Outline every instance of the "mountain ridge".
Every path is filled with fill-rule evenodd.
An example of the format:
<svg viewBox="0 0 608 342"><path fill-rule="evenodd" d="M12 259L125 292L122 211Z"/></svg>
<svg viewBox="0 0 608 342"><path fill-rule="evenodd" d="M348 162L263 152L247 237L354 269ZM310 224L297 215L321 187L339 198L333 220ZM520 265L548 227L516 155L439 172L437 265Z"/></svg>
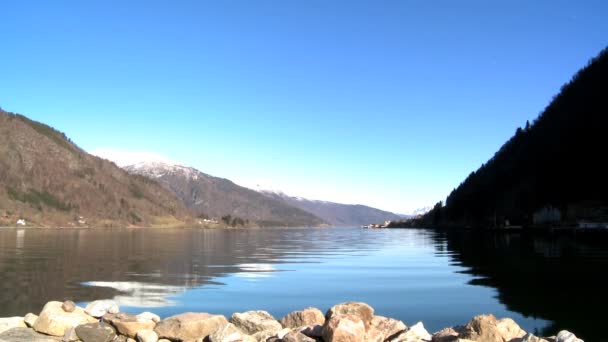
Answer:
<svg viewBox="0 0 608 342"><path fill-rule="evenodd" d="M66 135L45 124L30 119L22 115L0 110L0 216L0 225L15 225L17 221L27 225L46 226L167 226L182 225L192 221L190 212L172 195L155 182L145 178L130 175L111 162L91 155L72 142Z"/></svg>
<svg viewBox="0 0 608 342"><path fill-rule="evenodd" d="M403 218L397 214L368 206L359 204L345 204L327 201L308 199L301 197L291 196L279 191L260 190L260 192L271 198L283 201L288 204L309 212L313 214L334 226L359 226L374 223L379 223L387 221L395 221Z"/></svg>
<svg viewBox="0 0 608 342"><path fill-rule="evenodd" d="M320 226L326 224L323 220L308 212L267 197L253 190L238 185L228 179L212 176L191 167L165 162L142 162L136 164L123 167L127 172L155 179L166 189L173 193L189 208L199 215L218 219L227 215L251 221L261 226Z"/></svg>

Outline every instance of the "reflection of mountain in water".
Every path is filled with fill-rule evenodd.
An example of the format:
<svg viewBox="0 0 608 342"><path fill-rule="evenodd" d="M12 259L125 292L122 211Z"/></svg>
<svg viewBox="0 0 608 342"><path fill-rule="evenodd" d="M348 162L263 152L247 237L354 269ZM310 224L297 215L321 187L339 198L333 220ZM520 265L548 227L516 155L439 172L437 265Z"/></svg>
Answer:
<svg viewBox="0 0 608 342"><path fill-rule="evenodd" d="M211 280L226 273L237 273L244 277L260 276L270 271L267 261L281 258L282 254L277 250L256 251L255 233L223 231L184 231L178 235L171 231L115 230L75 230L29 231L19 230L0 234L0 273L3 279L0 283L0 298L1 316L12 315L22 315L28 312L37 312L49 300L73 299L79 301L86 301L103 298L115 298L124 305L144 307L171 305L170 296L190 288L215 283ZM273 239L273 234L263 234L263 239ZM27 258L23 258L22 250L27 250ZM295 250L307 246L293 246ZM15 298L15 289L19 289Z"/></svg>
<svg viewBox="0 0 608 342"><path fill-rule="evenodd" d="M331 254L336 242L341 244L344 249L347 240L351 250L357 253L366 250L365 240L355 242L350 240L351 233L339 231L311 230L315 237L310 240L311 229L275 230L173 230L157 229L153 230L125 229L119 230L81 229L77 230L7 230L0 233L0 316L23 315L28 312L38 312L47 301L71 299L80 302L98 299L115 298L125 306L154 307L173 305L172 296L178 295L190 288L213 285L221 285L222 277L229 274L253 281L276 274L275 264L290 261L306 262L305 252L314 255Z"/></svg>
<svg viewBox="0 0 608 342"><path fill-rule="evenodd" d="M559 236L542 237L523 234L501 234L470 232L468 233L446 233L447 247L456 261L469 268L471 274L477 277L471 284L496 288L498 292L498 299L510 310L522 313L523 315L549 320L555 322L543 333L554 334L561 329L567 329L575 332L587 341L607 341L603 326L598 321L608 304L608 295L605 288L604 273L608 265L608 251L600 246L606 242L592 238L580 236ZM443 239L438 244L444 244Z"/></svg>

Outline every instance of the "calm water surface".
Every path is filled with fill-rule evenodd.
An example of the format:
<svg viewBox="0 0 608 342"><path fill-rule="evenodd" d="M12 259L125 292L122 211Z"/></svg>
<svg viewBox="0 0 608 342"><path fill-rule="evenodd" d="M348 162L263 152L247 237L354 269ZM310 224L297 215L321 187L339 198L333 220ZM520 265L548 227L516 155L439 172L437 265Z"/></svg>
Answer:
<svg viewBox="0 0 608 342"><path fill-rule="evenodd" d="M464 323L479 313L492 313L500 317L513 317L525 330L540 332L560 328L571 329L583 336L594 336L593 328L571 317L579 315L568 310L590 308L586 297L573 297L571 290L579 287L553 286L556 281L584 282L587 273L608 264L601 249L581 248L581 244L513 235L505 236L473 236L438 233L424 230L308 229L211 230L180 229L170 230L60 230L0 229L0 317L38 312L46 301L72 299L82 304L94 299L116 299L124 311L136 313L146 309L165 316L188 311L200 311L225 314L254 309L265 309L278 318L291 311L311 306L325 310L335 303L346 301L364 301L373 306L377 314L401 319L409 325L422 320L429 331ZM575 266L590 259L598 263L588 270ZM569 270L568 265L575 269L579 278L571 280ZM603 294L596 305L605 304ZM569 297L575 305L567 308Z"/></svg>

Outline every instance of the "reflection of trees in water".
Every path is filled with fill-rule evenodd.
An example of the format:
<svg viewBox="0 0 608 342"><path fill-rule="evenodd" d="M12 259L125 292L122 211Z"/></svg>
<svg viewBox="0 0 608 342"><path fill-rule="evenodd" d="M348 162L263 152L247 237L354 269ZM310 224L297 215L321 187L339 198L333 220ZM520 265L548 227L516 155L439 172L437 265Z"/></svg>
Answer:
<svg viewBox="0 0 608 342"><path fill-rule="evenodd" d="M589 340L600 341L606 338L600 319L608 301L604 283L604 271L608 265L608 251L602 248L606 241L603 235L595 236L537 236L521 233L492 233L472 232L460 233L450 232L436 236L436 245L441 246L447 241L447 247L455 260L469 269L468 273L476 277L470 284L497 288L499 301L506 305L508 309L530 317L545 319L554 322L541 334L555 334L560 329L568 329Z"/></svg>

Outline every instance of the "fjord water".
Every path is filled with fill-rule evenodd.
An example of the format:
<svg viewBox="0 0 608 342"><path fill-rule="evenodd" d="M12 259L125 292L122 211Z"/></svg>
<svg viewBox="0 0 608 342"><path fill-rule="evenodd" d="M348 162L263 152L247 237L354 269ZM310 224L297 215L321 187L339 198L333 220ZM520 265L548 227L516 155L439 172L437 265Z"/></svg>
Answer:
<svg viewBox="0 0 608 342"><path fill-rule="evenodd" d="M543 333L543 329L571 329L584 337L594 337L594 324L588 324L589 317L570 311L606 304L604 292L571 293L608 264L606 254L569 238L550 239L512 234L505 235L449 234L425 230L394 229L372 230L353 228L318 229L297 229L208 230L190 229L80 229L76 230L0 229L0 317L38 312L47 301L72 299L82 304L93 299L114 298L126 312L152 311L164 317L189 310L226 314L246 310L265 309L278 318L291 311L311 306L325 310L335 303L347 301L364 301L376 308L376 314L400 319L409 325L422 320L429 331L464 323L477 314L492 313L499 317L512 317L527 331ZM590 284L589 291L599 291L598 285Z"/></svg>

